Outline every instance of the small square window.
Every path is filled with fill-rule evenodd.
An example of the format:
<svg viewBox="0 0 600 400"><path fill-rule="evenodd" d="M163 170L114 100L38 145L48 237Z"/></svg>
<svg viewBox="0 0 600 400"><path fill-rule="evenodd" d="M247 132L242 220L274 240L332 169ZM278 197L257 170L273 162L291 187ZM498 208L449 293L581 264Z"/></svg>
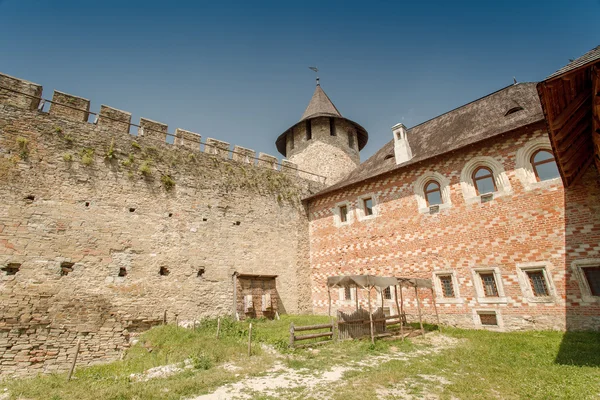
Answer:
<svg viewBox="0 0 600 400"><path fill-rule="evenodd" d="M392 300L392 296L391 287L388 287L383 290L383 298L386 300Z"/></svg>
<svg viewBox="0 0 600 400"><path fill-rule="evenodd" d="M363 207L365 216L369 216L373 215L373 203L372 198L367 198L363 199Z"/></svg>
<svg viewBox="0 0 600 400"><path fill-rule="evenodd" d="M496 313L494 312L478 312L478 313L480 320L482 326L498 326L498 322Z"/></svg>
<svg viewBox="0 0 600 400"><path fill-rule="evenodd" d="M348 218L348 210L347 206L344 205L339 207L340 221L343 223L347 222Z"/></svg>
<svg viewBox="0 0 600 400"><path fill-rule="evenodd" d="M442 292L443 297L448 298L454 298L455 296L454 287L451 275L440 275L439 278L441 286Z"/></svg>
<svg viewBox="0 0 600 400"><path fill-rule="evenodd" d="M74 263L70 262L62 262L60 266L61 269L60 274L62 276L66 276L74 270Z"/></svg>
<svg viewBox="0 0 600 400"><path fill-rule="evenodd" d="M526 273L530 283L532 291L534 296L539 297L544 297L549 296L549 292L545 277L543 271L539 270L535 271L526 271Z"/></svg>
<svg viewBox="0 0 600 400"><path fill-rule="evenodd" d="M600 266L595 266L591 267L584 267L582 268L585 278L586 279L592 296L600 296Z"/></svg>
<svg viewBox="0 0 600 400"><path fill-rule="evenodd" d="M6 275L10 276L11 275L16 275L18 271L19 272L21 265L22 264L16 263L10 263L1 269L4 271Z"/></svg>
<svg viewBox="0 0 600 400"><path fill-rule="evenodd" d="M483 285L484 293L486 297L497 297L499 296L495 278L493 273L480 273L480 277Z"/></svg>

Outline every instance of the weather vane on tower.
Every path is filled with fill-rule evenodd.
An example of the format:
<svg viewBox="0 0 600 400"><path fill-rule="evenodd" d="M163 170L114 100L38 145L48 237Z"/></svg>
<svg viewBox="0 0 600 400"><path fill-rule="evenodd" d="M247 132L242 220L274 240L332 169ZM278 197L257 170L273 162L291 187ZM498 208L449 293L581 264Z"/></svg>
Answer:
<svg viewBox="0 0 600 400"><path fill-rule="evenodd" d="M318 74L318 68L316 67L310 67L308 68ZM320 84L318 75L317 74L316 81L318 87Z"/></svg>

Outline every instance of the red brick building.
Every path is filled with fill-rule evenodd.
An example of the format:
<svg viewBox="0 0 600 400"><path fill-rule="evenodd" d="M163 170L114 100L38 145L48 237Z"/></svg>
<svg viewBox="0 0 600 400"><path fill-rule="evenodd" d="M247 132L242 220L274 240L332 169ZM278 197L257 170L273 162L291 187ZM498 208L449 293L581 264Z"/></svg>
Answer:
<svg viewBox="0 0 600 400"><path fill-rule="evenodd" d="M310 256L313 308L316 313L327 313L328 299L326 280L329 276L359 274L427 278L433 281L435 298L424 290L420 297L426 319L432 320L435 301L443 323L464 327L488 327L505 330L528 329L599 329L600 320L600 177L591 160L583 160L577 171L579 175L566 177L566 163L573 159L556 157L560 148L570 148L568 131L558 138L549 137L548 103L557 99L543 99L543 82L539 94L535 83L519 83L505 88L409 129L400 124L393 128L393 139L371 157L335 184L305 200L310 217ZM555 81L565 74L591 67L592 74L586 75L593 87L600 51L598 47L582 61L552 77ZM354 309L356 291L341 290L332 294L333 310ZM409 321L417 315L414 291L403 292ZM395 314L393 291L383 293L383 303ZM600 104L597 93L590 90L593 105ZM567 114L578 110L562 101ZM359 301L366 307L366 296L359 292ZM573 116L562 114L563 124Z"/></svg>

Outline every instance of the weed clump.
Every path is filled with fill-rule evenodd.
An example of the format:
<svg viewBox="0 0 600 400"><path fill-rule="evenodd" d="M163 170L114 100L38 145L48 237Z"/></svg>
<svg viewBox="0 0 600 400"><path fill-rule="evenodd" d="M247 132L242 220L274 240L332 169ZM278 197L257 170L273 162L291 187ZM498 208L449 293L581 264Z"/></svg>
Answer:
<svg viewBox="0 0 600 400"><path fill-rule="evenodd" d="M105 159L110 161L116 158L114 147L114 139L112 139L108 149L105 155Z"/></svg>
<svg viewBox="0 0 600 400"><path fill-rule="evenodd" d="M149 161L145 161L140 165L139 170L139 171L143 176L148 177L152 175L152 173L150 163Z"/></svg>
<svg viewBox="0 0 600 400"><path fill-rule="evenodd" d="M81 163L86 166L89 166L93 164L94 160L94 149L88 148L86 148L82 150L80 155L81 159Z"/></svg>
<svg viewBox="0 0 600 400"><path fill-rule="evenodd" d="M167 191L171 190L175 185L175 181L168 175L162 175L161 180L164 186Z"/></svg>
<svg viewBox="0 0 600 400"><path fill-rule="evenodd" d="M28 148L29 141L25 138L20 136L16 138L16 142L19 149L19 155L21 159L26 160L28 158L29 154L29 146Z"/></svg>
<svg viewBox="0 0 600 400"><path fill-rule="evenodd" d="M73 157L72 154L68 153L64 153L66 154L63 154L63 160L66 162L71 162L73 161Z"/></svg>

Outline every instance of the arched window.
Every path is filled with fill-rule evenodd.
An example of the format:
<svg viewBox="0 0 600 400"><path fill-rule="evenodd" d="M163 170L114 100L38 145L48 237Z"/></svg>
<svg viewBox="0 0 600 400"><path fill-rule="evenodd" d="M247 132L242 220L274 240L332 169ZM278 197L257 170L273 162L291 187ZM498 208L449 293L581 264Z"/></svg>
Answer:
<svg viewBox="0 0 600 400"><path fill-rule="evenodd" d="M536 178L538 182L553 179L559 177L559 172L553 155L550 151L544 150L537 150L531 157L531 162Z"/></svg>
<svg viewBox="0 0 600 400"><path fill-rule="evenodd" d="M432 180L427 182L425 186L425 192L424 190L426 200L428 206L438 205L443 203L442 199L442 195L439 183Z"/></svg>
<svg viewBox="0 0 600 400"><path fill-rule="evenodd" d="M478 195L495 192L497 190L493 174L490 168L484 167L479 167L474 171L472 176L475 187Z"/></svg>

